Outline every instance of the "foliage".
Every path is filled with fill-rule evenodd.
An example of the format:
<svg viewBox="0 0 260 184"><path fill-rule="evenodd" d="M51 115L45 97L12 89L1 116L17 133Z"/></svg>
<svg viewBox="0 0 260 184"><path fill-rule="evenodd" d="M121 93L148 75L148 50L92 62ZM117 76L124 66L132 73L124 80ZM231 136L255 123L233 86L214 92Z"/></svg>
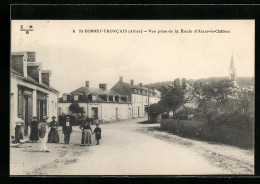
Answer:
<svg viewBox="0 0 260 184"><path fill-rule="evenodd" d="M179 109L174 113L173 118L173 119L184 120L188 120L189 116L189 115L193 113L193 109L188 107L183 107Z"/></svg>
<svg viewBox="0 0 260 184"><path fill-rule="evenodd" d="M222 124L231 124L233 123L238 124L243 120L248 119L252 119L254 116L254 92L246 91L236 90L232 83L228 81L221 81L215 82L207 85L203 85L202 90L202 94L204 98L199 101L198 107L195 111L195 118L205 121L209 123Z"/></svg>
<svg viewBox="0 0 260 184"><path fill-rule="evenodd" d="M178 119L182 121L171 122L164 125L162 124L166 130L189 137L195 137L209 141L221 142L244 147L252 147L253 145L254 133L255 95L254 91L243 90L235 87L231 81L225 80L215 81L210 83L200 82L193 83L193 96L198 97L198 107L193 110L191 109L179 108L174 114L174 119ZM187 117L189 113L193 113L194 117L190 123L184 123L184 120L189 121ZM194 127L194 122L202 122L195 126Z"/></svg>
<svg viewBox="0 0 260 184"><path fill-rule="evenodd" d="M172 111L174 112L179 108L185 103L185 96L184 98L185 90L180 86L167 86L169 87L164 87L162 88L161 97L161 104L162 104L164 108L163 109L168 111Z"/></svg>
<svg viewBox="0 0 260 184"><path fill-rule="evenodd" d="M164 108L162 103L161 101L155 104L151 104L149 108L148 109L148 115L151 117L156 117L161 114L164 110Z"/></svg>
<svg viewBox="0 0 260 184"><path fill-rule="evenodd" d="M78 103L73 103L69 106L69 110L73 113L84 113L84 111L83 107L80 107Z"/></svg>

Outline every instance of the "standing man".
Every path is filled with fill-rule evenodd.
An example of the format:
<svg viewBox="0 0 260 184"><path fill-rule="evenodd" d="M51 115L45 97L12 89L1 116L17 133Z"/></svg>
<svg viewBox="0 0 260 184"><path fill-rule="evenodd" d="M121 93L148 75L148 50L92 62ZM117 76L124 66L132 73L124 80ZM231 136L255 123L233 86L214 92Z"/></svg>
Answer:
<svg viewBox="0 0 260 184"><path fill-rule="evenodd" d="M62 131L64 134L64 142L65 144L69 144L70 140L70 135L72 132L72 128L69 117L66 117L66 121L63 126Z"/></svg>
<svg viewBox="0 0 260 184"><path fill-rule="evenodd" d="M42 122L40 122L38 126L39 136L40 147L43 152L50 152L47 149L47 144L46 144L48 136L48 134L50 130L50 128L47 122L47 117L45 116L42 117Z"/></svg>
<svg viewBox="0 0 260 184"><path fill-rule="evenodd" d="M33 116L31 124L31 131L29 139L33 142L36 142L37 144L38 139L39 141L38 128L38 124L37 117L35 116Z"/></svg>
<svg viewBox="0 0 260 184"><path fill-rule="evenodd" d="M58 128L58 121L57 123L56 118L54 115L52 118L52 122L51 120L50 125L51 129L48 137L48 142L51 143L58 143L59 141L59 135L57 130Z"/></svg>

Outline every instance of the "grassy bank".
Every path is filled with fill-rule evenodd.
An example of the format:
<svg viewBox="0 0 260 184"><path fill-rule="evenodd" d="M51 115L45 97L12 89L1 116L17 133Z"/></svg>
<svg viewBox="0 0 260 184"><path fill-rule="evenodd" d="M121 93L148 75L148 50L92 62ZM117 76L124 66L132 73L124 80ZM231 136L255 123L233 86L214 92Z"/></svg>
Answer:
<svg viewBox="0 0 260 184"><path fill-rule="evenodd" d="M200 122L189 120L181 120L163 119L161 125L160 129L164 131L168 131L172 133L183 137L202 140L207 141L227 144L237 146L243 148L250 149L254 147L254 135L253 122L252 126L248 126L248 123L240 123L236 125L232 124L232 126L227 124L228 125L220 125Z"/></svg>

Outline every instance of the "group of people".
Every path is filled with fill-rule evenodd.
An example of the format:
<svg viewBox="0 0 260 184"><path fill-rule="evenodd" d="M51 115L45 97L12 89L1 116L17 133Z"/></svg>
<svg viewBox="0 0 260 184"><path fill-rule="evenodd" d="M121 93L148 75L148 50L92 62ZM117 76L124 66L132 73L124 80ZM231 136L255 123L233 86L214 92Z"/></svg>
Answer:
<svg viewBox="0 0 260 184"><path fill-rule="evenodd" d="M57 143L61 140L59 140L58 127L58 123L55 116L52 117L52 121L48 123L47 121L47 117L45 116L42 117L42 121L38 124L37 117L34 116L32 119L31 126L31 131L29 139L33 142L36 143L39 141L41 149L44 152L49 152L47 148L47 142L50 143ZM97 145L101 144L100 143L101 135L101 128L100 128L98 123L96 123L96 127L93 132L89 122L86 121L79 127L82 131L81 145L83 146L88 145L88 147L91 143L91 133L94 134L97 141ZM72 132L72 126L69 117L66 117L66 121L63 125L62 127L62 131L64 135L64 143L69 145L70 141L70 135ZM21 125L21 122L17 122L15 129L15 140L16 142L20 142Z"/></svg>

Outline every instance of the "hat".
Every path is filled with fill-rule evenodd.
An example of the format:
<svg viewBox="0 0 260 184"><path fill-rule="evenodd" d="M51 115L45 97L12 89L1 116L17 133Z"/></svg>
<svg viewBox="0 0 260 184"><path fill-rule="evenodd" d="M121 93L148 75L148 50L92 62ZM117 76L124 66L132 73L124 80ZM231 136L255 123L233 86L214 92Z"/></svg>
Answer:
<svg viewBox="0 0 260 184"><path fill-rule="evenodd" d="M69 119L71 117L66 117L66 119Z"/></svg>
<svg viewBox="0 0 260 184"><path fill-rule="evenodd" d="M52 116L52 118L57 118L54 116Z"/></svg>
<svg viewBox="0 0 260 184"><path fill-rule="evenodd" d="M16 122L16 125L21 125L21 122Z"/></svg>
<svg viewBox="0 0 260 184"><path fill-rule="evenodd" d="M37 118L37 116L33 116L32 118Z"/></svg>
<svg viewBox="0 0 260 184"><path fill-rule="evenodd" d="M15 122L16 122L16 125L22 125L20 124L24 122L21 118L17 118Z"/></svg>
<svg viewBox="0 0 260 184"><path fill-rule="evenodd" d="M43 116L42 119L45 120L48 118L45 116Z"/></svg>

